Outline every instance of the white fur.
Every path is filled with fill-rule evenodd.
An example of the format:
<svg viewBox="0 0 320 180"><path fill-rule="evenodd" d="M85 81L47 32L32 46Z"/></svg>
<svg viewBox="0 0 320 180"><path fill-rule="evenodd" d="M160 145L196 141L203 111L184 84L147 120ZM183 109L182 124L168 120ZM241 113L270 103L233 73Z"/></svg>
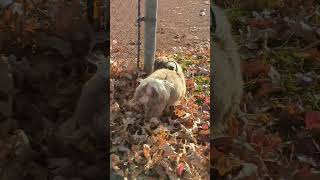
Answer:
<svg viewBox="0 0 320 180"><path fill-rule="evenodd" d="M232 36L231 31L231 26L227 18L224 14L223 10L216 6L212 4L213 12L215 13L216 21L216 31L213 35L213 43L211 49L211 65L213 68L213 79L212 77L213 85L213 103L215 107L213 111L214 127L210 129L213 130L212 134L219 134L224 133L227 128L231 117L237 110L239 106L243 92L243 82L240 63L240 57L238 51L237 45Z"/></svg>
<svg viewBox="0 0 320 180"><path fill-rule="evenodd" d="M140 82L140 85L136 89L133 100L143 105L146 117L160 117L165 109L169 106L175 104L179 99L185 95L185 84L184 79L179 76L177 72L166 69L160 69L151 74L150 76Z"/></svg>

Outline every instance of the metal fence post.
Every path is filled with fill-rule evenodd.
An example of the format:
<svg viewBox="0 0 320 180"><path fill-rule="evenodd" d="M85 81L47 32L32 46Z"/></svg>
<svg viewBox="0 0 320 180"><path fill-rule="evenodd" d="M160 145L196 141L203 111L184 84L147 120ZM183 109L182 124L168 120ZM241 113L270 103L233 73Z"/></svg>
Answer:
<svg viewBox="0 0 320 180"><path fill-rule="evenodd" d="M144 23L145 21L144 28L144 70L148 75L152 73L153 71L154 66L154 62L156 46L156 39L157 19L157 12L158 0L145 0L145 10Z"/></svg>

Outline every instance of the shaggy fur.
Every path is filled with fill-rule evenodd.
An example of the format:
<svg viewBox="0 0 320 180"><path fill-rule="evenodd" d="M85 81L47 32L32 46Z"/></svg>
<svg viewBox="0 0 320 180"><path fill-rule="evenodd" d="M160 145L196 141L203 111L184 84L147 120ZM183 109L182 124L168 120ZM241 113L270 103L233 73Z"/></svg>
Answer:
<svg viewBox="0 0 320 180"><path fill-rule="evenodd" d="M240 55L239 57L237 46L231 35L231 27L228 20L224 14L223 10L218 7L211 5L211 7L215 16L216 28L214 33L212 34L213 44L211 48L211 67L213 67L213 99L212 101L214 105L213 110L213 127L211 133L213 136L223 134L228 127L229 121L231 116L238 110L240 102L242 97L243 89L243 83L242 74L240 66Z"/></svg>
<svg viewBox="0 0 320 180"><path fill-rule="evenodd" d="M145 117L149 118L154 117L160 117L166 109L168 111L169 106L175 105L181 98L185 96L186 90L186 86L184 76L182 72L178 72L168 69L163 68L157 70L147 77L146 79L142 80L140 84L136 89L133 100L143 105L145 113ZM181 67L177 64L180 69Z"/></svg>

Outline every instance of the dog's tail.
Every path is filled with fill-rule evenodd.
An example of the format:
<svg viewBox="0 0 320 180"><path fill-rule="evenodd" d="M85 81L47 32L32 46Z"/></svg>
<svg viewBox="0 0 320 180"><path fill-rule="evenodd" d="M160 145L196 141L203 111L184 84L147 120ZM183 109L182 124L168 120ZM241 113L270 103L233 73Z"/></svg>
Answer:
<svg viewBox="0 0 320 180"><path fill-rule="evenodd" d="M214 29L213 36L215 41L220 41L220 44L222 44L224 49L225 48L235 47L233 38L231 34L231 24L230 24L228 19L225 14L224 10L217 6L213 4L211 6L211 10L214 15L214 22L213 22L215 26Z"/></svg>

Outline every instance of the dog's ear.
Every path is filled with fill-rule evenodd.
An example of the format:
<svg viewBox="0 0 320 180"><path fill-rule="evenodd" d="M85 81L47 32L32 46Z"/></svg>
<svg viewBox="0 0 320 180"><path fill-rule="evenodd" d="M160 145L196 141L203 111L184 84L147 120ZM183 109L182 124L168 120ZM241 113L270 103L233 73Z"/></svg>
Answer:
<svg viewBox="0 0 320 180"><path fill-rule="evenodd" d="M179 68L178 70L178 65L176 61L175 60L171 58L172 59L168 59L170 60L166 62L166 67L171 70L178 72Z"/></svg>

